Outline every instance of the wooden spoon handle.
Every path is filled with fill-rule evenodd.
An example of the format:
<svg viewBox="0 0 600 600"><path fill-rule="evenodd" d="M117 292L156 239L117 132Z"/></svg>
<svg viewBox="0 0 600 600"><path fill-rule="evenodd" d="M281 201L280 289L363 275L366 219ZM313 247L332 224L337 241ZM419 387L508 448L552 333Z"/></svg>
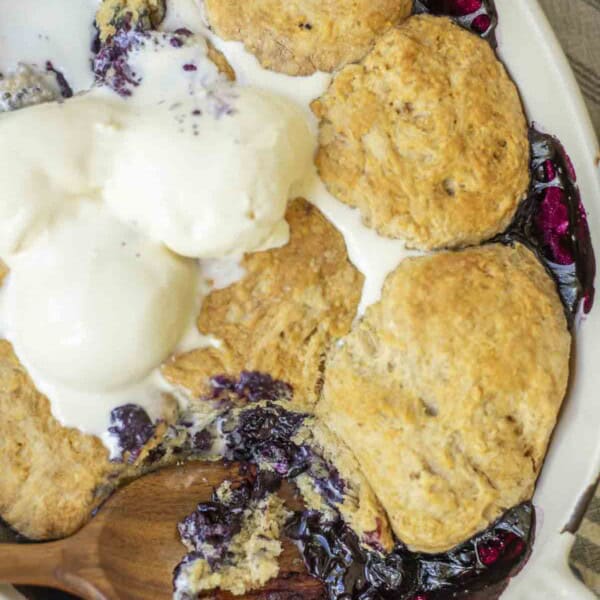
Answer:
<svg viewBox="0 0 600 600"><path fill-rule="evenodd" d="M60 587L59 575L63 550L63 546L59 541L50 543L30 544L0 544L0 582L5 583L37 585L42 585L54 587Z"/></svg>
<svg viewBox="0 0 600 600"><path fill-rule="evenodd" d="M66 540L46 543L18 544L0 544L0 583L6 583L52 587L68 592L86 600L112 600L118 597L96 563L95 556L85 547L79 547L75 537Z"/></svg>

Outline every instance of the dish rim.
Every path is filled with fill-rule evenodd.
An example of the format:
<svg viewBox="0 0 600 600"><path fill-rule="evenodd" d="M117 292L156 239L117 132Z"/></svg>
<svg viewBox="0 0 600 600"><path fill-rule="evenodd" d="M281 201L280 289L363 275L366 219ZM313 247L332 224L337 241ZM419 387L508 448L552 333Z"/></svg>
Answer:
<svg viewBox="0 0 600 600"><path fill-rule="evenodd" d="M578 329L574 344L573 370L569 392L550 447L534 499L540 520L538 533L539 541L534 544L532 557L524 569L510 584L501 600L548 600L562 598L572 600L593 599L597 597L577 579L568 565L568 557L575 537L566 530L571 517L581 508L580 503L600 471L600 438L597 434L600 417L600 403L594 404L594 397L586 391L600 388L600 370L593 370L593 355L600 356L600 305L591 312ZM580 89L564 52L538 0L522 0L518 5L512 0L496 0L499 14L499 53L518 85L529 115L533 114L544 130L560 137L575 166L595 248L600 253L600 169L595 163L600 157L598 140ZM520 81L521 65L517 66L516 59L527 55L519 44L519 57L514 53L518 45L504 44L503 39L516 34L510 23L517 29L529 28L530 38L522 37L524 42L538 47L538 59L551 68L528 76L539 80L544 77L543 88L561 83L561 94L551 98L549 104L560 112L560 120L537 119L541 112L535 109L543 101L541 96L528 98L529 83ZM22 597L12 588L0 585L0 600L14 600ZM564 495L559 499L555 492L560 481ZM578 463L575 468L567 470L568 458ZM595 424L596 440L588 438L594 433ZM580 444L573 443L579 439L584 441Z"/></svg>

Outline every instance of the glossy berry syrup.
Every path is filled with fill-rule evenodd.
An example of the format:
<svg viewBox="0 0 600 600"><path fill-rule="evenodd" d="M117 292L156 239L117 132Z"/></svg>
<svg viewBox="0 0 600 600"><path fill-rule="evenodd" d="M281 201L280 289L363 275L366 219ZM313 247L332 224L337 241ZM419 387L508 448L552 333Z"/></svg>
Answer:
<svg viewBox="0 0 600 600"><path fill-rule="evenodd" d="M325 582L330 600L354 599L359 600L445 600L453 598L484 598L492 600L502 592L509 578L518 571L528 557L534 534L534 512L531 504L525 503L512 509L484 532L446 553L432 555L411 552L400 543L387 555L368 550L359 544L356 534L340 520L329 522L313 510L298 513L287 524L287 535L297 542L310 572Z"/></svg>
<svg viewBox="0 0 600 600"><path fill-rule="evenodd" d="M324 582L329 600L431 600L461 598L494 600L502 592L509 577L515 574L528 558L534 534L535 517L532 504L525 503L509 511L487 530L447 553L431 555L411 552L399 542L391 553L381 552L377 531L360 540L338 515L332 520L315 511L297 511L286 524L286 535L296 542L310 574ZM344 500L347 485L335 468L328 464L311 446L293 442L294 436L308 416L286 410L281 404L272 402L282 392L284 401L291 398L292 390L289 385L260 373L242 373L239 380L222 377L213 378L213 397L223 399L224 391L247 402L247 407L234 418L226 414L222 416L220 430L225 442L225 458L255 465L252 477L239 489L230 506L214 497L209 503L202 503L179 526L181 538L192 551L181 564L200 558L210 559L215 569L219 567L233 535L239 531L241 511L253 500L277 489L282 479L292 480L303 472L309 475L325 501L337 515L337 508Z"/></svg>
<svg viewBox="0 0 600 600"><path fill-rule="evenodd" d="M534 250L556 280L569 317L573 319L579 312L589 313L594 303L594 282L596 271L596 263L586 216L577 185L575 170L564 148L557 138L540 132L532 127L529 134L531 149L531 182L528 197L521 205L513 222L506 232L496 239L505 243L520 242Z"/></svg>

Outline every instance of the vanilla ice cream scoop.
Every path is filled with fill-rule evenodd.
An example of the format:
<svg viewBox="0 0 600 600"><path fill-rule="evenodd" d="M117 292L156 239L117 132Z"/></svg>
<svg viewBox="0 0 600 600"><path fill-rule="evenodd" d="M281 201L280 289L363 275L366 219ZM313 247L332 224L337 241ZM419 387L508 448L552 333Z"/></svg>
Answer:
<svg viewBox="0 0 600 600"><path fill-rule="evenodd" d="M193 261L179 257L103 212L99 205L83 200L76 214L54 225L29 248L16 257L3 292L10 338L21 361L34 373L48 381L87 391L107 391L137 382L148 374L172 352L194 314L197 290L197 267Z"/></svg>
<svg viewBox="0 0 600 600"><path fill-rule="evenodd" d="M96 129L101 123L109 124L118 108L104 101L103 97L90 95L61 103L47 103L11 113L0 114L0 187L2 198L0 205L0 257L10 265L12 255L25 247L63 214L76 210L79 198L93 195L99 185L97 169L94 159L94 138Z"/></svg>
<svg viewBox="0 0 600 600"><path fill-rule="evenodd" d="M114 132L112 163L102 196L109 207L121 220L134 223L154 239L161 241L174 251L184 256L206 258L220 257L280 245L287 241L288 230L283 216L295 185L306 175L312 165L313 143L305 119L300 110L286 100L256 89L238 87L225 82L183 97L177 102L142 107L133 110L123 130Z"/></svg>
<svg viewBox="0 0 600 600"><path fill-rule="evenodd" d="M138 34L124 58L136 79L121 95L106 85L58 103L43 104L0 116L0 257L11 269L0 289L0 336L8 338L39 391L49 398L54 416L64 424L102 435L112 408L131 402L139 403L156 419L162 414L164 384L158 370L163 361L193 339L197 345L214 343L199 335L194 321L206 287L197 259L234 259L246 253L287 243L286 207L300 182L313 171L314 140L304 111L291 101L272 93L228 82L208 58L206 41L186 34Z"/></svg>

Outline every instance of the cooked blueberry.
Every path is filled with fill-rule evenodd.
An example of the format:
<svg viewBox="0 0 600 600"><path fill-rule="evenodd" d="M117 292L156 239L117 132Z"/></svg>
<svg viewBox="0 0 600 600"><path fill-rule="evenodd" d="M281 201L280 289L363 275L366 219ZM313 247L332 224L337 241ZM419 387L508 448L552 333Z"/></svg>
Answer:
<svg viewBox="0 0 600 600"><path fill-rule="evenodd" d="M121 453L130 452L130 462L133 462L142 448L154 434L155 428L150 418L146 412L141 406L134 404L128 404L115 408L111 413L111 424L107 431L112 435L116 436Z"/></svg>
<svg viewBox="0 0 600 600"><path fill-rule="evenodd" d="M231 486L225 490L215 490L210 502L200 503L195 510L178 524L178 528L181 539L186 546L192 550L193 555L197 558L205 558L213 569L218 568L226 558L229 545L233 537L241 531L244 513L253 501L259 501L269 493L277 490L281 480L274 475L264 472L259 472L256 476L252 473L250 478L235 486ZM180 569L175 571L175 578L178 574ZM186 564L185 560L180 565Z"/></svg>
<svg viewBox="0 0 600 600"><path fill-rule="evenodd" d="M192 437L192 450L199 452L203 452L208 451L212 447L213 441L213 437L211 433L206 429L196 433Z"/></svg>
<svg viewBox="0 0 600 600"><path fill-rule="evenodd" d="M166 446L160 445L151 449L148 453L146 460L149 464L152 464L160 461L166 454Z"/></svg>
<svg viewBox="0 0 600 600"><path fill-rule="evenodd" d="M201 552L205 558L215 565L219 563L226 551L226 547L232 537L241 530L241 519L237 517L222 504L217 502L209 502L207 503L199 504L196 510L179 523L178 528L181 539L189 548L193 548L197 552ZM212 552L205 552L204 544L211 546Z"/></svg>
<svg viewBox="0 0 600 600"><path fill-rule="evenodd" d="M60 91L63 98L69 98L73 96L73 92L71 87L67 81L63 73L54 67L51 61L46 61L46 71L54 74Z"/></svg>
<svg viewBox="0 0 600 600"><path fill-rule="evenodd" d="M413 553L400 544L389 554L368 550L359 544L356 534L340 520L329 522L316 512L310 511L295 514L286 525L286 534L297 542L310 573L325 582L330 600L370 599L421 600L449 600L457 597L466 598L473 597L483 590L491 594L478 597L496 598L497 585L517 571L527 558L533 540L534 516L532 505L527 503L510 510L486 531L449 552L436 555Z"/></svg>
<svg viewBox="0 0 600 600"><path fill-rule="evenodd" d="M527 199L521 204L513 222L506 232L494 239L505 243L522 242L533 250L553 274L558 283L560 293L570 318L578 312L581 301L585 312L590 312L595 295L594 284L596 265L585 211L582 204L573 166L563 147L555 137L540 133L531 127L529 135L532 152L530 172L532 179Z"/></svg>
<svg viewBox="0 0 600 600"><path fill-rule="evenodd" d="M275 443L279 441L286 443L296 434L307 415L287 411L277 405L269 403L265 406L249 409L241 412L237 425L228 436L227 441L230 448L245 452L257 447L263 443Z"/></svg>
<svg viewBox="0 0 600 600"><path fill-rule="evenodd" d="M211 385L214 397L218 397L222 392L228 392L248 401L253 402L268 400L274 401L279 400L287 400L291 398L293 393L291 386L287 383L273 378L268 374L252 371L243 371L240 375L239 379L232 378L225 375L216 376L211 378Z"/></svg>

